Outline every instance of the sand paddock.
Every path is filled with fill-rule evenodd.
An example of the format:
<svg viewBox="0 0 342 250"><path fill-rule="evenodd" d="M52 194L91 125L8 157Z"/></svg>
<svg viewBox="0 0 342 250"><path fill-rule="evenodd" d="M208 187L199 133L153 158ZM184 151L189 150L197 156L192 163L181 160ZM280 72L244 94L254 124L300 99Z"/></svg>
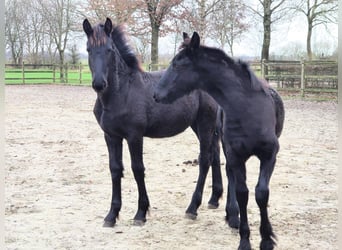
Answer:
<svg viewBox="0 0 342 250"><path fill-rule="evenodd" d="M175 137L164 139L144 139L144 157L146 172L146 183L151 205L145 226L133 226L132 220L137 208L137 190L130 166L130 161L126 143L124 151L125 176L123 180L123 205L117 225L113 228L102 228L103 219L109 209L111 193L111 181L108 166L107 151L102 132L95 120L92 110L96 96L91 87L45 86L6 86L5 149L5 242L8 249L236 249L239 241L238 232L225 225L226 178L224 178L225 192L218 209L210 211L207 207L211 183L211 173L208 177L202 202L197 220L186 219L184 213L193 192L199 167L183 163L197 158L198 142L190 129ZM278 239L277 249L337 249L337 164L337 102L317 102L285 99L286 117L276 168L271 180L269 209L270 219ZM248 207L252 249L259 249L259 212L254 197L254 189L257 180L258 161L252 157L247 164L250 197ZM221 153L222 164L226 160Z"/></svg>

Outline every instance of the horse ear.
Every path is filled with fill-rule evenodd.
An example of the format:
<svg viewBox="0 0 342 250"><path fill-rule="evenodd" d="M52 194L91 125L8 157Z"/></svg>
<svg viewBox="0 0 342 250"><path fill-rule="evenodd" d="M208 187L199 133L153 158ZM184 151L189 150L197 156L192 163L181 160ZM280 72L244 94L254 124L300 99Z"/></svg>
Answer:
<svg viewBox="0 0 342 250"><path fill-rule="evenodd" d="M195 49L199 48L200 44L200 38L197 32L194 32L191 38L190 43L190 48Z"/></svg>
<svg viewBox="0 0 342 250"><path fill-rule="evenodd" d="M183 38L184 42L186 39L190 39L189 35L187 34L189 33L183 32Z"/></svg>
<svg viewBox="0 0 342 250"><path fill-rule="evenodd" d="M107 35L110 36L110 35L112 31L112 23L111 19L107 17L106 20L105 24L104 25L104 30Z"/></svg>
<svg viewBox="0 0 342 250"><path fill-rule="evenodd" d="M89 19L85 19L83 22L83 28L84 32L88 35L86 36L90 36L93 32L92 26L91 25L88 20Z"/></svg>

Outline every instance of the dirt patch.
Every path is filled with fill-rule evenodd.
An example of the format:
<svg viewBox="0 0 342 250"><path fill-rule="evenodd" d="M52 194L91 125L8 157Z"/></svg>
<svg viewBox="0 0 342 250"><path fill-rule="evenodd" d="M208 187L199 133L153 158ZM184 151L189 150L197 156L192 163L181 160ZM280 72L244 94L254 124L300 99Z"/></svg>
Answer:
<svg viewBox="0 0 342 250"><path fill-rule="evenodd" d="M102 132L95 120L92 110L96 96L90 87L45 86L5 86L6 95L5 196L5 241L7 249L213 249L236 249L239 241L238 232L229 228L224 222L226 191L217 210L207 209L211 183L210 173L205 187L204 198L197 220L192 221L185 218L184 214L194 189L199 167L186 162L194 162L198 154L198 143L190 129L177 136L165 139L144 139L144 157L146 169L146 183L151 205L146 224L141 227L132 225L132 220L137 208L137 190L130 166L130 161L126 143L124 151L125 176L123 180L123 205L117 225L113 228L103 228L102 223L110 204L111 190L111 181L108 166L107 151ZM293 100L285 100L286 116L284 129L280 141L281 146L271 184L269 212L271 221L278 238L278 249L338 249L337 244L337 106L336 102L320 102ZM247 164L250 198L248 206L252 248L259 249L259 213L254 197L254 188L257 181L258 161L252 157Z"/></svg>

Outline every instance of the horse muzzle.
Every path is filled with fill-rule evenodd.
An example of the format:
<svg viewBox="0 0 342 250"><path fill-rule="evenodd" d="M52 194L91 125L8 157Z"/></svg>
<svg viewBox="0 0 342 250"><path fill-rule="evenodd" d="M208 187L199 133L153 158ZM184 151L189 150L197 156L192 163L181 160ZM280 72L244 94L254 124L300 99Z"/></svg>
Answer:
<svg viewBox="0 0 342 250"><path fill-rule="evenodd" d="M93 79L92 86L95 91L99 93L99 92L103 92L107 87L108 86L108 82L107 81L103 79L104 80L98 81L94 81Z"/></svg>

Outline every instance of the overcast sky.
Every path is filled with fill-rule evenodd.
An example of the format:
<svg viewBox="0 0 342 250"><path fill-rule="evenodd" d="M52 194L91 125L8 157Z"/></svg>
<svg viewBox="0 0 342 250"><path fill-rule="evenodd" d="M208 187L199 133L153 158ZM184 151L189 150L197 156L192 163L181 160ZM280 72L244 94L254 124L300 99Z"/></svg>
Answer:
<svg viewBox="0 0 342 250"><path fill-rule="evenodd" d="M306 50L307 25L304 14L303 16L298 16L290 19L284 19L282 22L272 26L270 53L280 54L284 53L283 50L290 47L291 43L300 44L305 52ZM240 57L245 56L260 57L262 44L262 38L263 34L261 28L252 27L251 29L247 31L241 39L235 41L234 50L234 56ZM326 47L326 53L331 53L336 49L338 41L338 24L330 24L328 30L322 25L314 28L312 38L312 48L314 52L317 44ZM161 55L164 51L168 51L168 53L173 53L173 38L167 37L160 39L160 46L159 51ZM208 46L215 46L215 42L207 40L206 42Z"/></svg>
<svg viewBox="0 0 342 250"><path fill-rule="evenodd" d="M282 55L294 44L299 44L305 53L306 50L307 23L304 14L300 14L291 18L284 19L275 24L272 24L272 28L270 52L272 54ZM260 22L256 28L255 23L253 23L250 29L245 33L241 39L235 41L233 50L236 57L260 57L261 52L263 31L262 30L262 23ZM328 30L322 25L315 27L313 31L312 40L312 48L314 53L317 52L317 46L327 54L331 54L337 47L338 39L338 24L330 24ZM159 39L159 55L161 56L166 55L173 55L174 51L174 34L167 37L163 37ZM85 35L80 43L79 52L85 55L86 53L86 46ZM217 46L214 41L206 40L206 45L211 46ZM252 4L256 0L249 0Z"/></svg>

